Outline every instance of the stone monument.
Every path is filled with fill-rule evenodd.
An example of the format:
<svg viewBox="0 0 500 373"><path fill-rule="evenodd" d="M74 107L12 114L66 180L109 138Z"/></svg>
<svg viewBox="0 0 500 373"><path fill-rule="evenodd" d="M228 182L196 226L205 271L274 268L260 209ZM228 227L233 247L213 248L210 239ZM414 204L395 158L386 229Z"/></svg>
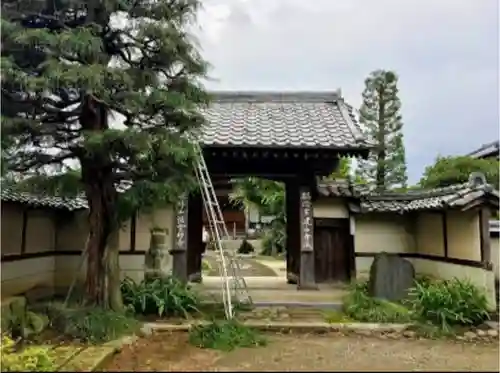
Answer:
<svg viewBox="0 0 500 373"><path fill-rule="evenodd" d="M376 255L370 269L369 287L368 287L370 296L391 301L399 301L407 297L409 289L414 286L415 276L415 270L411 262L403 258L396 254L390 254L386 252L382 252Z"/></svg>

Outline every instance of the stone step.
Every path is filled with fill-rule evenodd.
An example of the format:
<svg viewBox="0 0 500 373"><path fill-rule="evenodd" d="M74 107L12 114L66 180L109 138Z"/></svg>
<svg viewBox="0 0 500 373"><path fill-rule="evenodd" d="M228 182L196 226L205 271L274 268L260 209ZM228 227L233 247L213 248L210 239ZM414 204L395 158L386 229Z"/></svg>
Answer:
<svg viewBox="0 0 500 373"><path fill-rule="evenodd" d="M340 310L342 307L342 302L282 302L274 302L254 302L253 305L255 307L287 307L300 308L305 310L310 309L316 309L320 308L321 309Z"/></svg>

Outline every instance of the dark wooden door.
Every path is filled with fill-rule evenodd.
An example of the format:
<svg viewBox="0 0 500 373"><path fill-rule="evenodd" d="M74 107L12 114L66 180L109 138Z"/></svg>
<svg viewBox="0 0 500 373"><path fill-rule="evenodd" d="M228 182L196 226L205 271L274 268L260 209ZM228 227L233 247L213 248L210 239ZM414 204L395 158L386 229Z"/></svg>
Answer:
<svg viewBox="0 0 500 373"><path fill-rule="evenodd" d="M327 222L323 221L316 225L314 233L315 239L314 247L315 253L315 265L316 283L322 283L337 282L339 281L346 282L350 280L350 241L349 224L347 219L330 219Z"/></svg>

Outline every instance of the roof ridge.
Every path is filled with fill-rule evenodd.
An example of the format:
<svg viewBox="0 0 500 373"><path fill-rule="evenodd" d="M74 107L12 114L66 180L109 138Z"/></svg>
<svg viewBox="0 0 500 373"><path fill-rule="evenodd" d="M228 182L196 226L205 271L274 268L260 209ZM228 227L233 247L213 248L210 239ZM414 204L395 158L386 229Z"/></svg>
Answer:
<svg viewBox="0 0 500 373"><path fill-rule="evenodd" d="M462 183L460 184L456 184L444 187L428 189L415 190L411 190L404 192L393 192L389 191L383 192L379 194L371 194L367 195L368 198L376 200L389 200L410 201L428 198L445 196L454 193L468 189L473 190L480 189L478 188L470 187L469 183Z"/></svg>
<svg viewBox="0 0 500 373"><path fill-rule="evenodd" d="M356 123L352 113L352 106L348 104L344 101L343 97L339 97L336 103L339 108L340 112L342 116L353 136L356 142L361 143L370 143L359 127Z"/></svg>
<svg viewBox="0 0 500 373"><path fill-rule="evenodd" d="M500 140L495 141L483 144L478 148L477 148L473 151L466 154L466 156L478 157L482 156L484 152L488 153L489 152L498 152L500 147Z"/></svg>
<svg viewBox="0 0 500 373"><path fill-rule="evenodd" d="M289 103L297 102L320 103L335 102L341 98L339 89L335 91L255 91L216 91L210 92L213 98L213 102L217 103L224 102L246 102L244 103L253 102L291 102Z"/></svg>

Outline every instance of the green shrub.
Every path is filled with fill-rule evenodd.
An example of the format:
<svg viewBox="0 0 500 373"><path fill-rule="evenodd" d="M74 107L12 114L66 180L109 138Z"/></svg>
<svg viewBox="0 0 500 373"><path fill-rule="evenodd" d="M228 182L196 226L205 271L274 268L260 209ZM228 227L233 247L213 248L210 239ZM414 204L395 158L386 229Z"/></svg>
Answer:
<svg viewBox="0 0 500 373"><path fill-rule="evenodd" d="M238 253L243 254L250 254L256 251L253 245L245 239L244 239L241 244L237 251Z"/></svg>
<svg viewBox="0 0 500 373"><path fill-rule="evenodd" d="M196 326L191 329L189 335L189 339L190 343L198 347L202 348L219 349L217 350L229 351L239 347L250 347L261 346L267 344L267 340L255 330L244 325L233 319L229 321L214 321L209 324Z"/></svg>
<svg viewBox="0 0 500 373"><path fill-rule="evenodd" d="M203 272L207 272L212 270L212 266L210 264L207 260L203 259L202 262L202 270Z"/></svg>
<svg viewBox="0 0 500 373"><path fill-rule="evenodd" d="M15 351L15 341L6 335L2 335L1 352L1 363L0 363L2 372L54 372L56 368L53 357L49 353L49 349L40 347L29 346L19 351Z"/></svg>
<svg viewBox="0 0 500 373"><path fill-rule="evenodd" d="M103 342L115 339L125 335L134 333L139 329L140 323L135 319L123 313L116 312L93 307L74 308L66 307L60 304L52 304L48 309L48 314L52 328L63 335L75 339L86 342Z"/></svg>
<svg viewBox="0 0 500 373"><path fill-rule="evenodd" d="M2 324L2 330L10 332L8 333L15 338L19 337L26 338L41 333L48 324L48 320L45 315L36 313L28 310L26 298L20 296L11 298L2 308L1 312Z"/></svg>
<svg viewBox="0 0 500 373"><path fill-rule="evenodd" d="M272 222L270 227L264 231L262 242L262 250L261 255L267 255L280 254L285 252L286 244L286 223L278 219L277 219Z"/></svg>
<svg viewBox="0 0 500 373"><path fill-rule="evenodd" d="M211 240L207 242L206 248L207 252L208 250L212 251L216 251L217 250L217 246L215 241Z"/></svg>
<svg viewBox="0 0 500 373"><path fill-rule="evenodd" d="M410 321L412 317L411 312L403 305L379 299L373 298L368 295L368 282L358 282L353 285L344 299L343 305L346 316L351 319L363 322L392 323L405 323Z"/></svg>
<svg viewBox="0 0 500 373"><path fill-rule="evenodd" d="M451 280L428 281L422 282L417 281L415 287L410 290L410 300L407 302L420 320L428 320L444 329L448 329L454 325L477 325L489 319L488 304L486 296L481 290L469 282L455 278Z"/></svg>
<svg viewBox="0 0 500 373"><path fill-rule="evenodd" d="M144 280L138 283L129 278L122 281L121 287L124 303L129 307L137 314L149 315L156 314L159 316L175 316L188 317L190 313L197 312L200 301L198 294L188 285L170 276L165 278L157 278L153 280Z"/></svg>

